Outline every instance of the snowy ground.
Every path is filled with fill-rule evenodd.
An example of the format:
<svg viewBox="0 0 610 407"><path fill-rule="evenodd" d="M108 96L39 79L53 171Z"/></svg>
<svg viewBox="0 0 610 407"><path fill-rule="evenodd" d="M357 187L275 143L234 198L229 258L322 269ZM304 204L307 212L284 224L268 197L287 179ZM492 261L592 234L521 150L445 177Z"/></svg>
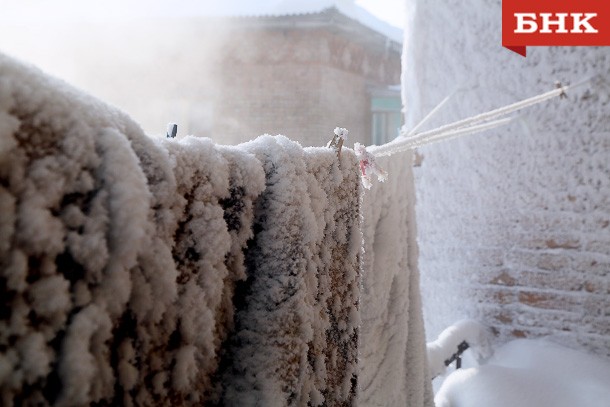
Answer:
<svg viewBox="0 0 610 407"><path fill-rule="evenodd" d="M478 407L482 406L505 407L539 407L543 406L564 407L601 407L610 405L610 365L607 361L582 352L566 348L544 339L529 340L521 339L509 342L500 348L484 365L457 370L449 374L436 394L435 403L437 407Z"/></svg>

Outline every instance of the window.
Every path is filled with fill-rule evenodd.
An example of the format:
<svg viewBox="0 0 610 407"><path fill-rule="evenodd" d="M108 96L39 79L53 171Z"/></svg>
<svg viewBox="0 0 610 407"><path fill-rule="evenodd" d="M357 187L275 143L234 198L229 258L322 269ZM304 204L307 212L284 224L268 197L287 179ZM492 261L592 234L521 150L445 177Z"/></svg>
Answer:
<svg viewBox="0 0 610 407"><path fill-rule="evenodd" d="M387 87L389 88L375 91L371 98L371 122L372 126L371 143L375 145L382 145L392 140L398 136L403 123L403 117L401 111L401 100L399 87Z"/></svg>

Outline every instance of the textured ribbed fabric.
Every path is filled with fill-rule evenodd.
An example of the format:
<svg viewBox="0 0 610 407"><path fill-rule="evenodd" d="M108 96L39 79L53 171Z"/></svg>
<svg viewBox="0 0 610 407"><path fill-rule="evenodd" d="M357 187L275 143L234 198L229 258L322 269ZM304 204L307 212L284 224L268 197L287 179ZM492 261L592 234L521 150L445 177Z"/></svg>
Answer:
<svg viewBox="0 0 610 407"><path fill-rule="evenodd" d="M3 405L87 405L92 403L135 405L356 405L361 261L360 190L356 157L346 149L339 160L330 148L305 149L283 137L265 137L237 147L217 146L207 139L188 137L177 140L150 140L129 117L35 70L0 55L0 299L0 393Z"/></svg>
<svg viewBox="0 0 610 407"><path fill-rule="evenodd" d="M361 331L359 377L360 387L359 404L365 406L406 406L410 407L433 406L433 396L426 358L425 341L417 260L416 228L414 220L414 200L411 151L379 158L379 163L390 175L385 183L376 183L371 190L365 192L362 206L364 245L363 288L360 301L362 321Z"/></svg>

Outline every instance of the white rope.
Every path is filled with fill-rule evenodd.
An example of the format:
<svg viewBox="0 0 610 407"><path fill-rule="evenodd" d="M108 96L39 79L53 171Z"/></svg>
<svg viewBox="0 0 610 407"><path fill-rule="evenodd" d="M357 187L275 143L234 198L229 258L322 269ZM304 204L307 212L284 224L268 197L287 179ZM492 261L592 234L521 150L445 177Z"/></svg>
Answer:
<svg viewBox="0 0 610 407"><path fill-rule="evenodd" d="M477 124L502 117L517 111L543 102L563 94L569 89L587 82L584 81L572 86L562 86L558 88L530 98L477 115L424 132L415 135L410 137L405 136L410 133L404 133L394 140L379 147L371 148L371 152L378 156L390 155L430 143L439 141L467 134L471 134L500 126L507 123L508 121L497 120L486 125L474 126ZM464 132L454 132L459 129L469 130ZM437 111L439 106L432 110Z"/></svg>
<svg viewBox="0 0 610 407"><path fill-rule="evenodd" d="M443 99L440 103L423 118L417 125L406 134L407 138L413 135L432 117L454 96L455 92L456 91L454 91Z"/></svg>
<svg viewBox="0 0 610 407"><path fill-rule="evenodd" d="M388 156L400 152L426 145L455 138L461 136L472 134L488 130L505 125L514 119L512 118L513 117L496 120L481 124L444 132L423 138L415 138L406 140L402 143L396 145L391 149L384 148L382 152L375 148L371 148L371 152L377 157L382 156Z"/></svg>
<svg viewBox="0 0 610 407"><path fill-rule="evenodd" d="M414 129L408 132L404 129L398 138L381 146L371 146L368 150L357 142L354 147L360 160L359 164L362 174L362 181L365 188L371 189L371 175L376 173L380 181L384 181L387 177L387 173L376 163L375 158L381 156L388 156L400 152L413 149L418 147L461 136L489 130L509 123L515 117L501 118L501 117L525 108L565 94L566 90L589 82L593 78L589 78L571 86L562 86L558 84L558 88L548 92L496 109L442 126L432 130L412 135L450 99L452 95L448 96L417 124Z"/></svg>

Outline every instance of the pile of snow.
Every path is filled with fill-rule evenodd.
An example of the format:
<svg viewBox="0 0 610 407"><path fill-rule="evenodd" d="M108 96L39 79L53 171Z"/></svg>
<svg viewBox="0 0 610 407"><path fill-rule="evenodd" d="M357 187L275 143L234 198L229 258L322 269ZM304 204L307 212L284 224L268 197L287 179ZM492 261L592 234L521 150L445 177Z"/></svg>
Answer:
<svg viewBox="0 0 610 407"><path fill-rule="evenodd" d="M445 373L447 367L445 362L451 358L458 350L459 345L465 341L470 351L479 363L490 357L492 353L491 344L492 335L489 329L474 320L462 320L444 330L435 341L427 343L427 351L428 361L431 377L433 378Z"/></svg>
<svg viewBox="0 0 610 407"><path fill-rule="evenodd" d="M496 351L493 357L483 366L457 370L449 375L436 395L435 402L437 407L470 407L483 406L506 407L538 407L542 406L565 407L598 407L607 406L610 399L610 364L606 361L585 353L567 348L544 339L530 340L520 339L509 342Z"/></svg>
<svg viewBox="0 0 610 407"><path fill-rule="evenodd" d="M304 148L284 137L265 136L236 147L220 146L205 138L149 139L129 117L32 68L0 55L0 270L0 395L3 405L36 404L84 405L93 403L132 404L322 405L389 404L431 405L421 309L412 222L412 186L403 188L410 179L410 156L400 155L381 164L397 176L369 192L362 203L358 161L353 151L345 148L339 158L333 148ZM366 258L363 263L363 213Z"/></svg>

